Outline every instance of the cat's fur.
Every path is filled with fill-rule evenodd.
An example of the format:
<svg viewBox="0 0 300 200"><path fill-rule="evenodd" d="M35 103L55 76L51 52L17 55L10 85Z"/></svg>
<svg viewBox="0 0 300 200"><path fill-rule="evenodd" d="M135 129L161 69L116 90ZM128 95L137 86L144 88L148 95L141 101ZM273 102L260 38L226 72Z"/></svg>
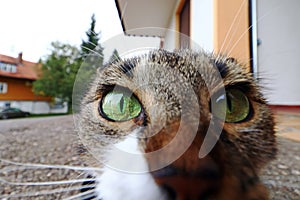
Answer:
<svg viewBox="0 0 300 200"><path fill-rule="evenodd" d="M157 50L143 56L122 61L118 60L100 69L93 83L81 108L81 113L77 117L79 126L78 130L86 149L81 152L91 166L104 168L104 173L94 173L98 181L97 193L99 199L107 200L118 199L224 199L268 199L268 191L262 184L258 176L261 168L275 157L277 151L273 117L259 89L248 68L234 60L201 52L195 52L188 50L169 52L162 50ZM186 135L196 131L194 139L181 156L164 168L149 172L139 174L135 174L119 171L103 165L113 160L118 161L118 154L114 154L112 146L129 140L133 143L129 146L136 151L147 154L141 157L139 163L131 163L132 166L140 165L140 169L153 169L162 162L170 157L174 157L175 153L185 141L185 137L183 137L165 153L152 159L147 157L148 153L163 148L172 141L179 129ZM123 122L110 121L101 116L98 108L102 97L115 87L128 88L139 100L143 107L143 114L137 118ZM250 102L251 112L245 120L235 123L224 123L211 114L211 97L221 89L224 84L225 89L236 88L242 91L248 98ZM212 150L203 158L199 158L199 151L207 134L218 139ZM210 123L217 127L221 127L222 131L219 138L214 129L208 131ZM129 135L133 134L153 137L130 139Z"/></svg>

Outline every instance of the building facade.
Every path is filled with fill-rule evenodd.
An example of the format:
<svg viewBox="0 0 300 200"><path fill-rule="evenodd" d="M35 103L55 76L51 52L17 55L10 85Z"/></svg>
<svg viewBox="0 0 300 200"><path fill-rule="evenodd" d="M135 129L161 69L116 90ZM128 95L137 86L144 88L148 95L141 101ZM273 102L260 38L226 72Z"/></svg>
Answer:
<svg viewBox="0 0 300 200"><path fill-rule="evenodd" d="M240 62L246 64L256 77L262 78L259 83L263 86L265 95L270 104L277 105L300 106L300 90L298 80L300 73L300 59L295 59L300 53L300 28L298 21L300 15L297 10L300 6L300 1L296 0L283 1L277 0L174 0L154 0L150 1L144 0L115 0L124 32L127 35L142 36L153 36L161 39L160 46L166 49L172 50L177 48L186 47L197 49L199 48L209 52L220 53L235 58ZM144 27L160 27L154 31Z"/></svg>
<svg viewBox="0 0 300 200"><path fill-rule="evenodd" d="M41 66L37 63L32 62L28 61L22 59L22 53L20 53L17 58L12 57L4 55L0 55L0 109L11 107L18 108L24 111L37 114L43 113L60 112L67 112L66 108L61 108L56 110L52 108L52 98L43 96L35 95L32 90L33 81L37 80L39 72Z"/></svg>

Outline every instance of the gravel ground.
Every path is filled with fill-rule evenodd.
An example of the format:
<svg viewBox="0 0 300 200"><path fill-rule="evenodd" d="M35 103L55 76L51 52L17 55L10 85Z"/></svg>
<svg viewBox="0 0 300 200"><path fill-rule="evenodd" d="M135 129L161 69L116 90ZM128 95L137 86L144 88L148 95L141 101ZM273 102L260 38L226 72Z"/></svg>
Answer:
<svg viewBox="0 0 300 200"><path fill-rule="evenodd" d="M55 165L81 166L80 159L76 154L75 148L77 140L76 134L74 133L73 120L72 116L61 116L57 117L19 119L0 121L0 158L21 163L33 163ZM32 182L55 181L81 179L84 178L82 171L71 170L67 169L35 168L10 164L1 161L0 164L0 178L4 178L8 181L15 182ZM8 199L63 199L79 192L77 188L82 184L65 184L54 186L15 186L0 182L0 199L4 199L8 195L13 196ZM46 194L52 191L57 193L52 194ZM21 196L27 194L32 196L27 197ZM39 195L38 191L46 195ZM75 190L69 192L73 187ZM68 192L63 192L65 190Z"/></svg>
<svg viewBox="0 0 300 200"><path fill-rule="evenodd" d="M2 160L0 163L0 178L12 182L36 182L49 181L72 180L82 179L86 176L80 170L44 168L35 168L28 166L20 166L4 162L4 159L19 163L34 163L56 165L83 166L80 157L76 155L75 147L77 140L77 136L74 131L72 116L62 116L57 117L22 119L0 121L0 157ZM279 137L278 139L280 151L277 160L273 161L263 172L262 178L265 183L271 190L271 199L281 200L282 199L300 199L300 154L299 156L300 143ZM78 188L81 184L77 183L67 184L62 184L54 186L17 186L6 183L0 180L0 199L63 199L78 194ZM53 192L55 194L48 194Z"/></svg>

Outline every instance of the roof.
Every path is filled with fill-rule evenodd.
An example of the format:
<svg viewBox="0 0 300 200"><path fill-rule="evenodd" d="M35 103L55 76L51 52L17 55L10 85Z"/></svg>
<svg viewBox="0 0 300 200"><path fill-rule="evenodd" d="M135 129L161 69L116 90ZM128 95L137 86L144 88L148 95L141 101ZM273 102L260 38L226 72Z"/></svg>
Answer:
<svg viewBox="0 0 300 200"><path fill-rule="evenodd" d="M143 36L164 37L166 32L166 28L168 28L170 23L171 17L175 10L178 0L150 0L152 1L146 0L115 0L116 5L122 25L123 31L126 35ZM161 29L154 29L148 27L155 27Z"/></svg>
<svg viewBox="0 0 300 200"><path fill-rule="evenodd" d="M19 57L16 58L0 54L0 62L6 63L13 64L17 66L16 69L17 69L15 73L11 72L4 71L0 69L0 76L15 78L23 79L36 80L38 77L37 73L35 70L35 69L38 65L38 63L36 63L28 61L22 59L22 55L20 52Z"/></svg>

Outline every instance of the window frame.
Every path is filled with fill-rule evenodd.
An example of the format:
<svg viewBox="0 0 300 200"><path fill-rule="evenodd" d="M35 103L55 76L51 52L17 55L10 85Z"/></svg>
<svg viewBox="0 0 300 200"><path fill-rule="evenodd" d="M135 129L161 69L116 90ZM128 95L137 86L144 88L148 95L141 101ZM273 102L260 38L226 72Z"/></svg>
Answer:
<svg viewBox="0 0 300 200"><path fill-rule="evenodd" d="M0 94L6 94L8 90L8 84L4 82L0 82Z"/></svg>

